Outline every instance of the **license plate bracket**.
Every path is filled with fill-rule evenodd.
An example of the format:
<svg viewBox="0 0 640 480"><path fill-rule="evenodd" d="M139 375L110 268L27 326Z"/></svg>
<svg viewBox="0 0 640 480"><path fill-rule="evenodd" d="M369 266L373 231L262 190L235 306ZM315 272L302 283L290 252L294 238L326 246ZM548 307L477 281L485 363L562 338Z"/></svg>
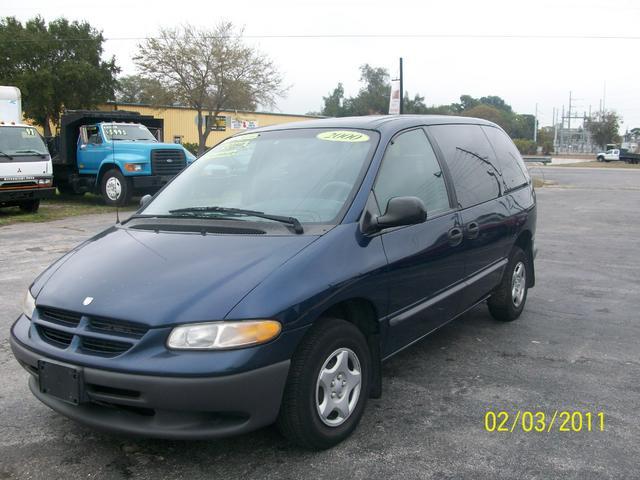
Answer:
<svg viewBox="0 0 640 480"><path fill-rule="evenodd" d="M70 404L77 405L83 401L83 384L81 369L74 367L42 360L38 360L39 386L40 392L46 394L53 396Z"/></svg>

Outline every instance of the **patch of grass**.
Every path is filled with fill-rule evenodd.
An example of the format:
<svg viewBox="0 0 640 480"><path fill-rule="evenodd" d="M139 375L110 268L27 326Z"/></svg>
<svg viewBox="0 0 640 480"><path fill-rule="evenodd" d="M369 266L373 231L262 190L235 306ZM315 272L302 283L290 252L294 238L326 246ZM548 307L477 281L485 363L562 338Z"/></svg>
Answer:
<svg viewBox="0 0 640 480"><path fill-rule="evenodd" d="M536 177L532 177L533 184L534 188L542 188L545 184L544 180L542 178Z"/></svg>
<svg viewBox="0 0 640 480"><path fill-rule="evenodd" d="M44 222L61 219L73 216L102 213L111 213L115 216L116 208L104 205L104 202L100 196L87 193L83 196L58 194L54 198L42 200L39 209L37 213L24 213L17 207L6 207L0 208L0 226L17 223L32 222ZM120 212L129 212L138 208L138 201L133 201L129 204L120 208Z"/></svg>
<svg viewBox="0 0 640 480"><path fill-rule="evenodd" d="M640 169L640 164L629 164L622 161L599 162L597 161L591 161L587 162L583 162L563 164L554 165L552 166L565 167L575 167L598 168L619 168L636 169Z"/></svg>

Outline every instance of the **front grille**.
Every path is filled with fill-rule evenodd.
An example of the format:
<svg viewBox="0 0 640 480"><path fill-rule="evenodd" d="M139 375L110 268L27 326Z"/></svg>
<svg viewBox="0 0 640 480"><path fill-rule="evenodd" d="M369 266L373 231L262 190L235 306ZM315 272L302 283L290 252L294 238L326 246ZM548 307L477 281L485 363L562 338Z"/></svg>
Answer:
<svg viewBox="0 0 640 480"><path fill-rule="evenodd" d="M81 337L81 347L83 351L102 355L113 356L121 354L127 351L133 344L122 342L89 337Z"/></svg>
<svg viewBox="0 0 640 480"><path fill-rule="evenodd" d="M90 329L94 331L118 334L129 336L135 338L140 338L148 331L148 327L138 324L123 322L100 318L91 318L89 322Z"/></svg>
<svg viewBox="0 0 640 480"><path fill-rule="evenodd" d="M176 149L155 149L151 151L151 158L152 172L154 175L167 176L173 176L179 173L186 165L186 160L184 151Z"/></svg>
<svg viewBox="0 0 640 480"><path fill-rule="evenodd" d="M73 338L73 334L66 332L38 325L37 329L39 334L46 342L51 344L59 348L66 348L70 345Z"/></svg>
<svg viewBox="0 0 640 480"><path fill-rule="evenodd" d="M49 307L38 306L37 313L32 319L39 337L45 342L55 347L65 349L71 346L74 337L78 337L78 342L73 343L73 348L84 354L106 356L110 357L119 355L131 349L150 329L146 326L138 323L93 316Z"/></svg>
<svg viewBox="0 0 640 480"><path fill-rule="evenodd" d="M81 316L80 314L73 312L45 307L45 308L40 309L40 316L45 319L52 322L61 324L65 326L69 326L73 327L77 326L80 320Z"/></svg>

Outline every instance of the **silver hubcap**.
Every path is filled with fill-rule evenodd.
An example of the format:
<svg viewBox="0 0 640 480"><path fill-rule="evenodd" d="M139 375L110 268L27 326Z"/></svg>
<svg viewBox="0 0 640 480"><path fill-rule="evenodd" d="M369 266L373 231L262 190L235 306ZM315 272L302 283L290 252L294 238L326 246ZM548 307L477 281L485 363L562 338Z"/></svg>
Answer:
<svg viewBox="0 0 640 480"><path fill-rule="evenodd" d="M513 272L512 279L512 301L514 306L518 308L523 301L526 289L526 271L525 266L523 262L518 262L515 267Z"/></svg>
<svg viewBox="0 0 640 480"><path fill-rule="evenodd" d="M115 177L110 177L106 182L105 189L107 195L109 199L114 201L118 200L121 194L122 188L120 181Z"/></svg>
<svg viewBox="0 0 640 480"><path fill-rule="evenodd" d="M336 427L344 423L354 410L358 402L361 389L361 368L359 360L355 353L347 348L340 348L332 353L323 364L317 380L316 391L316 403L317 411L323 423L332 427Z"/></svg>

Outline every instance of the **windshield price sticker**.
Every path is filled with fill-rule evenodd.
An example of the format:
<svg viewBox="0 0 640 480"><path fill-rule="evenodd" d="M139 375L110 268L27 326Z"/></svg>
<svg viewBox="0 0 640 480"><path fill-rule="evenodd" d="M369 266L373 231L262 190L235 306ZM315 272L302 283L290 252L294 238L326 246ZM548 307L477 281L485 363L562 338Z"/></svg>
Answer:
<svg viewBox="0 0 640 480"><path fill-rule="evenodd" d="M118 136L127 136L127 132L124 128L120 128L116 126L105 126L104 128L103 126L106 135L111 136L117 135Z"/></svg>
<svg viewBox="0 0 640 480"><path fill-rule="evenodd" d="M353 143L360 142L365 142L369 140L369 136L363 133L352 131L340 130L338 131L329 131L320 133L315 137L321 140L329 141L342 142L349 142Z"/></svg>

